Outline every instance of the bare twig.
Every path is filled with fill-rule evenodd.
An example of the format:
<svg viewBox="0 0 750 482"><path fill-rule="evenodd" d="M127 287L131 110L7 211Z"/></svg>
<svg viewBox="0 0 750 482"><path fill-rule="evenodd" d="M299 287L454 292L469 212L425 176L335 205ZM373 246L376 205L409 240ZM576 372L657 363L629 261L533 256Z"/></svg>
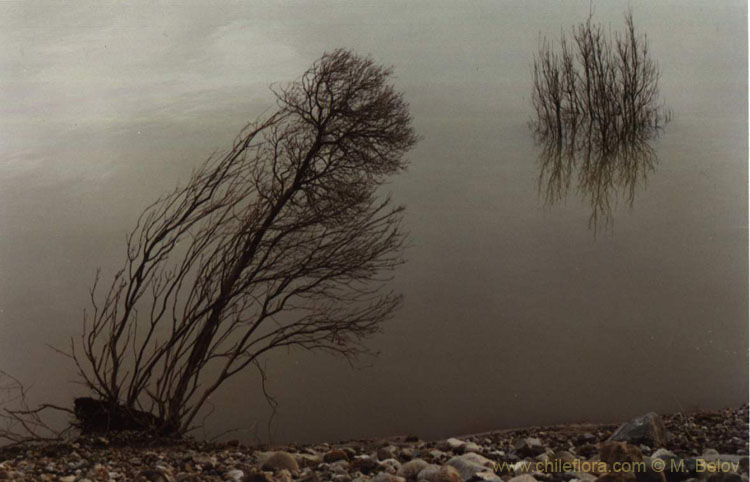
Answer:
<svg viewBox="0 0 750 482"><path fill-rule="evenodd" d="M4 425L0 430L0 445L12 445L30 442L61 440L74 428L69 424L61 429L55 428L43 419L41 413L50 410L60 411L72 414L72 410L53 404L43 404L31 409L28 400L28 389L16 378L4 371L0 370L0 414L0 420Z"/></svg>

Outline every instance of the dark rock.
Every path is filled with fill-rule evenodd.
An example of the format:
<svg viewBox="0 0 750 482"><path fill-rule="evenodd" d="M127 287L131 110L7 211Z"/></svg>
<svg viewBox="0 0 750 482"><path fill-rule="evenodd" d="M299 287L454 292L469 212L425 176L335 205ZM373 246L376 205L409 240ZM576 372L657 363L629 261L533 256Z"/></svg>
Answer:
<svg viewBox="0 0 750 482"><path fill-rule="evenodd" d="M49 457L53 458L60 457L67 455L73 450L69 445L65 444L58 443L54 443L43 447L40 451L41 455L45 457Z"/></svg>
<svg viewBox="0 0 750 482"><path fill-rule="evenodd" d="M514 444L514 448L517 454L523 457L531 456L532 457L540 454L545 452L545 447L538 438L531 437L527 437L519 440Z"/></svg>
<svg viewBox="0 0 750 482"><path fill-rule="evenodd" d="M643 455L639 448L623 442L613 442L611 441L601 444L599 451L599 459L611 467L614 463L635 462L639 462L643 461Z"/></svg>
<svg viewBox="0 0 750 482"><path fill-rule="evenodd" d="M341 460L348 460L349 456L345 450L339 449L333 449L325 454L323 458L324 462L329 463Z"/></svg>
<svg viewBox="0 0 750 482"><path fill-rule="evenodd" d="M176 432L155 416L147 412L128 408L122 405L112 404L108 402L87 397L74 399L74 410L78 426L83 434L103 433L127 431L145 432L156 431L166 434Z"/></svg>
<svg viewBox="0 0 750 482"><path fill-rule="evenodd" d="M645 444L651 447L664 447L668 441L668 433L660 416L655 413L651 412L640 417L634 419L621 425L608 440L627 442L633 444Z"/></svg>
<svg viewBox="0 0 750 482"><path fill-rule="evenodd" d="M750 470L750 459L747 455L740 457L739 466L739 472L747 475ZM746 449L743 453L744 454L748 453Z"/></svg>
<svg viewBox="0 0 750 482"><path fill-rule="evenodd" d="M666 482L665 474L660 470L655 470L653 466L649 463L646 463L645 467L645 471L637 470L635 473L637 482Z"/></svg>
<svg viewBox="0 0 750 482"><path fill-rule="evenodd" d="M374 472L380 468L380 466L377 461L372 458L368 456L360 456L354 458L351 464L351 468L360 472L366 475Z"/></svg>
<svg viewBox="0 0 750 482"><path fill-rule="evenodd" d="M577 448L576 453L582 457L589 458L596 454L598 450L597 446L592 444L585 444Z"/></svg>
<svg viewBox="0 0 750 482"><path fill-rule="evenodd" d="M576 439L579 444L594 443L598 441L597 437L593 434L589 432L585 432L585 433L579 435Z"/></svg>
<svg viewBox="0 0 750 482"><path fill-rule="evenodd" d="M243 478L243 482L276 482L266 474L262 472L254 472L249 474L248 474Z"/></svg>

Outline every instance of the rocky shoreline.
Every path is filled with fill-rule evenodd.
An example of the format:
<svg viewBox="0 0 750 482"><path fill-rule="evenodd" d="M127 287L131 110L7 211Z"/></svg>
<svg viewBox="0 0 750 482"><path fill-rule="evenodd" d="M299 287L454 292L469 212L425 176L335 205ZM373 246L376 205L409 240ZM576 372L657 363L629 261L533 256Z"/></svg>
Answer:
<svg viewBox="0 0 750 482"><path fill-rule="evenodd" d="M102 437L82 437L73 441L0 447L0 480L84 482L129 481L187 482L192 481L303 482L402 482L415 481L438 482L677 482L691 479L710 482L748 482L748 405L721 411L665 415L648 414L621 425L579 424L512 429L434 441L424 441L414 437L397 437L375 440L353 441L338 444L290 445L271 447L248 447L238 443L210 444L191 441L149 440L136 443L125 435Z"/></svg>

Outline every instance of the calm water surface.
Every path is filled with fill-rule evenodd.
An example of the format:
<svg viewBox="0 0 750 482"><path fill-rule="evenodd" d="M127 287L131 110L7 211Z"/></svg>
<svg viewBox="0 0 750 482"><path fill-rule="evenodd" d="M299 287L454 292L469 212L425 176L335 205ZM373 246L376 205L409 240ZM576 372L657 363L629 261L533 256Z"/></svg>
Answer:
<svg viewBox="0 0 750 482"><path fill-rule="evenodd" d="M65 404L81 391L71 365L44 345L64 346L77 332L96 267L110 274L123 261L124 237L145 205L177 182L212 151L226 147L242 125L273 105L266 85L295 78L324 51L344 46L395 66L397 87L406 93L422 141L410 156L411 168L388 186L395 199L406 204L411 247L393 285L406 294L406 305L370 344L381 356L353 369L340 359L300 352L280 353L267 360L271 390L281 405L273 426L274 440L330 440L409 432L426 438L519 425L584 420L618 420L650 410L664 411L737 405L746 398L748 387L747 65L746 6L745 2L596 2L594 19L620 29L624 10L632 3L636 28L648 34L653 56L660 64L662 97L675 114L660 137L649 143L655 158L644 183L637 184L631 204L624 197L612 206L610 224L595 231L589 225L592 206L574 185L556 203L547 203L538 183L543 160L530 132L530 69L540 32L553 37L586 17L590 2L298 3L253 2L245 6L136 6L5 3L0 7L0 343L0 367L33 385L33 397ZM213 401L217 410L207 422L212 434L236 426L242 438L264 433L269 411L259 391L258 377L250 373L231 382Z"/></svg>

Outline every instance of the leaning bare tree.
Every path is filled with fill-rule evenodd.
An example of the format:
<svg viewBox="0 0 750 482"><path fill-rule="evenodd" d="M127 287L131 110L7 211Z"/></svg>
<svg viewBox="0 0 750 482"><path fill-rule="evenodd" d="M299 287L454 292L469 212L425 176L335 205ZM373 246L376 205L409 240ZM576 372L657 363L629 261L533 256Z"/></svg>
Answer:
<svg viewBox="0 0 750 482"><path fill-rule="evenodd" d="M141 415L140 422L156 424L162 432L182 434L190 430L209 397L235 374L258 363L264 354L280 347L298 347L355 356L365 350L362 340L375 332L400 304L400 296L387 289L388 272L400 263L402 208L377 192L386 179L405 168L404 155L416 141L407 104L390 84L391 70L343 49L325 54L296 82L275 90L278 110L244 129L228 153L211 158L195 171L186 185L156 201L143 212L127 241L126 262L101 297L91 288L93 309L84 316L82 337L72 343L72 355L84 380L98 400L115 410Z"/></svg>

